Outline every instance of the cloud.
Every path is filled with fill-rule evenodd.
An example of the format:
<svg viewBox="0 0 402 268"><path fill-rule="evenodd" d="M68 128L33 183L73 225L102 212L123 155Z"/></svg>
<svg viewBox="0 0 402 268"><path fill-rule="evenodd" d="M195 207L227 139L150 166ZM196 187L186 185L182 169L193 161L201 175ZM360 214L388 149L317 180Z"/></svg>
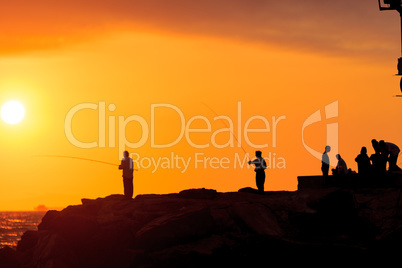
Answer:
<svg viewBox="0 0 402 268"><path fill-rule="evenodd" d="M379 12L377 0L333 1L325 1L307 0L303 1L291 0L272 1L268 0L204 0L200 1L190 0L100 0L96 1L82 0L57 1L45 0L16 0L3 3L0 13L0 54L41 49L54 49L72 43L78 42L116 31L128 31L145 30L193 36L209 36L277 46L297 50L348 56L356 55L358 56L396 54L399 47L399 15L393 11Z"/></svg>

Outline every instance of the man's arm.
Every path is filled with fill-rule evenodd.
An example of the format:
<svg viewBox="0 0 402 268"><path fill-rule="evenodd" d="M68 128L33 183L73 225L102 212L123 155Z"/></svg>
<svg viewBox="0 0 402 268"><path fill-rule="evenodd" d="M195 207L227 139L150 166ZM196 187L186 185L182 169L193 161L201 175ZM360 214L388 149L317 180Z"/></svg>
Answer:
<svg viewBox="0 0 402 268"><path fill-rule="evenodd" d="M120 170L123 169L123 161L122 159L120 166L119 164L119 168Z"/></svg>
<svg viewBox="0 0 402 268"><path fill-rule="evenodd" d="M248 161L248 164L258 164L261 162L257 159L256 159L252 161Z"/></svg>

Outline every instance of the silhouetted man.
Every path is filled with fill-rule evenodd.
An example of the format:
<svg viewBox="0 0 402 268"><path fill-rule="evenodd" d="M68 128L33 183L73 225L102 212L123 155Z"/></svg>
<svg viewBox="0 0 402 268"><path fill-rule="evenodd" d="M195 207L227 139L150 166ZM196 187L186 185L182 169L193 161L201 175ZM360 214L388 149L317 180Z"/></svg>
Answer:
<svg viewBox="0 0 402 268"><path fill-rule="evenodd" d="M330 161L327 153L330 152L331 148L331 147L327 145L325 148L325 150L322 156L322 164L321 168L323 175L323 177L328 177L329 167Z"/></svg>
<svg viewBox="0 0 402 268"><path fill-rule="evenodd" d="M264 192L265 174L265 170L267 167L265 160L262 157L262 152L260 151L256 151L255 154L256 155L256 159L252 161L249 161L248 164L253 164L255 165L255 169L254 170L256 173L256 184L259 192L263 193Z"/></svg>
<svg viewBox="0 0 402 268"><path fill-rule="evenodd" d="M372 146L375 152L380 152L380 149L378 141L375 139L373 139L371 140Z"/></svg>
<svg viewBox="0 0 402 268"><path fill-rule="evenodd" d="M367 175L370 167L370 159L367 154L367 148L362 146L360 154L355 158L356 163L357 161L358 167L358 173L361 175Z"/></svg>
<svg viewBox="0 0 402 268"><path fill-rule="evenodd" d="M129 157L129 153L128 151L124 151L124 157L121 161L121 165L119 165L119 169L123 169L123 173L122 178L123 176L124 193L125 197L131 199L133 195L133 171L134 171L132 158Z"/></svg>
<svg viewBox="0 0 402 268"><path fill-rule="evenodd" d="M346 175L348 173L348 169L345 161L341 158L340 154L337 154L336 157L338 160L337 167L336 165L336 170L338 175Z"/></svg>
<svg viewBox="0 0 402 268"><path fill-rule="evenodd" d="M398 146L392 143L388 142L384 142L384 140L382 140L379 142L379 146L382 153L384 153L384 154L388 160L389 164L389 170L392 171L401 171L401 168L397 166L397 161L400 150Z"/></svg>
<svg viewBox="0 0 402 268"><path fill-rule="evenodd" d="M373 148L375 150L375 154L371 154L370 158L372 165L373 170L375 175L380 175L385 173L386 171L387 156L384 155L381 151L377 140L374 139L370 142L372 142Z"/></svg>

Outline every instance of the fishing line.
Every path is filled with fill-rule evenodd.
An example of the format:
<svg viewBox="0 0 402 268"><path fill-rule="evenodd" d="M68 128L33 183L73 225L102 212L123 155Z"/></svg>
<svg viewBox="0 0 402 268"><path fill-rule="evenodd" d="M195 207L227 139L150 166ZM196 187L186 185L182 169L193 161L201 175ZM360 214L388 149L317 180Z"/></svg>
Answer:
<svg viewBox="0 0 402 268"><path fill-rule="evenodd" d="M63 158L72 159L88 161L104 164L115 166L119 166L119 164L110 163L110 162L101 161L93 159L78 157L71 156L55 155L37 155L33 157L50 157ZM138 169L133 169L136 171L138 171Z"/></svg>
<svg viewBox="0 0 402 268"><path fill-rule="evenodd" d="M224 122L221 120L220 120L229 130L232 135L236 141L239 146L240 144L240 146L247 157L249 161L250 159L248 154L239 141L236 136L231 130L229 126ZM219 116L211 107L206 104L202 102L202 104L206 106L209 110L217 116Z"/></svg>

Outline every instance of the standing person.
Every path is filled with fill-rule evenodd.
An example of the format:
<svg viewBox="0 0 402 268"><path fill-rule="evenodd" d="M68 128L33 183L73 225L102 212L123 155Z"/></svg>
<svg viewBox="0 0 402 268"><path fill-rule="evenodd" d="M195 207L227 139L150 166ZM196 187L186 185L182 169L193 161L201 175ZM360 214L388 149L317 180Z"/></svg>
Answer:
<svg viewBox="0 0 402 268"><path fill-rule="evenodd" d="M367 148L362 146L360 154L355 158L356 163L357 161L358 167L358 173L361 175L367 175L370 168L370 159L368 155L367 154Z"/></svg>
<svg viewBox="0 0 402 268"><path fill-rule="evenodd" d="M384 140L382 140L379 142L379 146L382 153L384 153L388 160L389 164L389 171L402 171L402 169L401 168L397 166L397 161L400 150L398 146L392 143L388 142L384 142Z"/></svg>
<svg viewBox="0 0 402 268"><path fill-rule="evenodd" d="M259 192L263 193L264 191L264 186L266 174L265 176L265 170L267 167L265 160L262 157L262 152L260 151L256 151L255 153L256 159L252 161L248 161L248 164L253 164L255 165L255 169L254 170L256 173L256 184Z"/></svg>
<svg viewBox="0 0 402 268"><path fill-rule="evenodd" d="M124 190L124 194L126 198L131 199L133 195L133 171L134 171L132 158L129 157L129 153L128 151L124 151L123 156L124 154L124 157L121 161L121 165L119 165L119 169L123 169L123 176L122 174L123 180Z"/></svg>
<svg viewBox="0 0 402 268"><path fill-rule="evenodd" d="M370 142L374 145L373 146L375 153L370 156L371 164L372 169L375 175L380 175L384 174L387 170L387 156L382 153L381 154L380 147L377 140L374 139Z"/></svg>
<svg viewBox="0 0 402 268"><path fill-rule="evenodd" d="M325 148L325 150L322 156L322 164L321 169L323 173L323 178L328 177L329 168L330 164L329 158L327 153L331 151L331 147L327 145Z"/></svg>

